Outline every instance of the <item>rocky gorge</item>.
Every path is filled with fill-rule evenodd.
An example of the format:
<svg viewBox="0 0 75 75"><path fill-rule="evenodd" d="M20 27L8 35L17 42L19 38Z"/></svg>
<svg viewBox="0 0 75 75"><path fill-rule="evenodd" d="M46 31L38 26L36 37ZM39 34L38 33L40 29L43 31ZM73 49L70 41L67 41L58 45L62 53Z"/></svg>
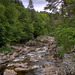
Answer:
<svg viewBox="0 0 75 75"><path fill-rule="evenodd" d="M72 58L72 54L66 54L63 56L60 55L57 51L56 42L54 41L54 37L46 36L42 36L44 37L39 36L38 38L37 36L37 41L29 40L31 41L29 41L25 44L13 46L9 46L13 49L10 53L5 52L7 53L0 53L0 75L75 75L75 63L73 61L74 59Z"/></svg>

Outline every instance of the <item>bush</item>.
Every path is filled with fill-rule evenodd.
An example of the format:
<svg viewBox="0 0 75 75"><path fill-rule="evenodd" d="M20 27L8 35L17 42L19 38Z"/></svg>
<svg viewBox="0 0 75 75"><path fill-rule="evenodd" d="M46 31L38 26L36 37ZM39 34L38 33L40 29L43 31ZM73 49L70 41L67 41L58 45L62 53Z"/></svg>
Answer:
<svg viewBox="0 0 75 75"><path fill-rule="evenodd" d="M0 52L11 52L12 49L10 47L6 46L2 46L0 49Z"/></svg>
<svg viewBox="0 0 75 75"><path fill-rule="evenodd" d="M74 47L75 43L75 28L69 27L70 28L66 28L58 29L56 38L57 44L57 45L62 46L62 49L59 51L60 53L65 52L71 51Z"/></svg>

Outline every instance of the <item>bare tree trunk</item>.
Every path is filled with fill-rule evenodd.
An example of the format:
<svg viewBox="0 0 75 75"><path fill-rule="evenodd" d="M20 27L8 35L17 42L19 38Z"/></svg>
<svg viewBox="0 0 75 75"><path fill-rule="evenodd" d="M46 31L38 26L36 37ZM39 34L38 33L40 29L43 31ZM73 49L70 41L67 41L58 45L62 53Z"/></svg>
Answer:
<svg viewBox="0 0 75 75"><path fill-rule="evenodd" d="M70 10L67 4L66 0L63 0L65 6L66 6L68 14L68 17L72 16L71 15Z"/></svg>
<svg viewBox="0 0 75 75"><path fill-rule="evenodd" d="M64 17L64 13L63 4L62 5L61 16Z"/></svg>

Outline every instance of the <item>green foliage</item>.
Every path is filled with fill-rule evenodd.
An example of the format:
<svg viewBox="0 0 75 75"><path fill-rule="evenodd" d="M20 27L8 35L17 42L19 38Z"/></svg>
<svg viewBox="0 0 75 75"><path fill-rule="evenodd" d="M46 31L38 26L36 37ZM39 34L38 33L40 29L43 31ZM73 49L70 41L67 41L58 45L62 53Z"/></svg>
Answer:
<svg viewBox="0 0 75 75"><path fill-rule="evenodd" d="M16 9L14 5L11 4L11 5L6 8L5 16L7 17L9 23L12 24L13 24L17 21L19 14L18 10Z"/></svg>
<svg viewBox="0 0 75 75"><path fill-rule="evenodd" d="M67 53L67 49L66 51L63 47L62 49L56 51L60 54L63 55Z"/></svg>
<svg viewBox="0 0 75 75"><path fill-rule="evenodd" d="M74 48L75 42L75 13L74 15L75 9L75 5L71 5L74 7L70 7L71 13L72 14L69 18L68 16L64 14L63 18L62 16L61 18L61 14L57 13L59 12L55 13L39 12L39 13L34 10L35 9L31 10L30 10L19 5L16 5L19 3L15 2L14 2L10 0L0 0L0 51L4 51L5 49L5 51L10 50L6 45L8 44L21 43L25 43L27 40L34 39L34 37L36 37L40 35L46 35L55 36L55 38L57 42L57 46L62 46L62 50L61 48L58 52L63 55L69 51ZM73 1L67 0L67 3L70 4L75 2L75 1L71 0ZM53 6L51 9L54 9L54 7L53 3L50 5ZM50 2L53 0L48 0L46 1ZM68 12L65 10L64 10L64 13ZM58 1L56 0L54 1L53 2L54 2Z"/></svg>
<svg viewBox="0 0 75 75"><path fill-rule="evenodd" d="M47 17L47 14L49 13L43 13L45 12L41 13L35 12L35 10L30 10L25 8L21 6L18 6L17 3L16 3L12 1L8 0L4 1L6 0L0 0L0 11L1 9L0 16L0 51L9 50L7 46L7 50L6 48L6 44L10 44L21 43L25 43L27 40L32 39L36 36L36 37L40 35L44 35L48 33L48 27L47 29L48 23L46 21L48 20L49 22L49 17Z"/></svg>
<svg viewBox="0 0 75 75"><path fill-rule="evenodd" d="M4 5L0 3L0 11L1 9L0 14L0 23L5 20L6 17L4 16L5 12L5 10L6 10Z"/></svg>
<svg viewBox="0 0 75 75"><path fill-rule="evenodd" d="M73 51L72 56L75 60L75 58L75 53ZM73 62L75 62L75 61L74 59ZM74 48L74 50L75 50L75 49Z"/></svg>
<svg viewBox="0 0 75 75"><path fill-rule="evenodd" d="M75 43L75 28L71 27L67 28L62 28L60 29L59 27L59 31L58 29L57 34L56 41L58 41L58 45L63 47L62 51L61 49L61 54L63 50L65 52L71 51L74 47Z"/></svg>
<svg viewBox="0 0 75 75"><path fill-rule="evenodd" d="M46 18L44 17L47 17L47 14L36 13L36 16L33 23L34 27L34 36L36 37L40 35L44 35L48 33L47 30L48 32L47 27L44 26L47 26ZM43 16L44 15L46 16Z"/></svg>
<svg viewBox="0 0 75 75"><path fill-rule="evenodd" d="M0 48L0 52L11 52L13 50L9 47L7 46L3 46Z"/></svg>
<svg viewBox="0 0 75 75"><path fill-rule="evenodd" d="M71 2L71 0L66 0L67 3Z"/></svg>
<svg viewBox="0 0 75 75"><path fill-rule="evenodd" d="M0 0L0 3L4 5L4 6L8 6L9 5L11 0Z"/></svg>

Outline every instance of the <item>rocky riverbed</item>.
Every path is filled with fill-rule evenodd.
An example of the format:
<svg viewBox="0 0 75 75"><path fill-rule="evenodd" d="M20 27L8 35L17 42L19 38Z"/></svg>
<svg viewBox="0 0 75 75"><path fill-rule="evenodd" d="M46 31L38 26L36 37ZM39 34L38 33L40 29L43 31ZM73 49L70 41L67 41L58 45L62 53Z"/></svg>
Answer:
<svg viewBox="0 0 75 75"><path fill-rule="evenodd" d="M37 41L32 41L32 40L28 41L26 44L23 44L23 45L16 45L16 46L11 46L12 49L14 50L11 53L5 53L4 55L3 53L0 53L0 75L67 75L67 73L66 73L68 70L69 69L70 74L68 74L68 75L75 75L74 71L75 69L74 69L74 63L72 63L72 59L70 60L70 65L68 65L68 63L66 64L64 63L64 61L66 62L65 60L67 59L67 56L69 57L69 55L67 55L67 56L65 55L65 57L64 58L66 58L66 59L64 59L64 61L63 60L61 55L57 53L57 51L56 51L56 44L54 40L54 37L50 37L50 36L45 36L41 38L41 37L39 37L37 38ZM68 69L67 68L65 69L66 71L63 72L63 70L61 70L65 68L65 66L69 66L69 68ZM68 60L69 63L69 60ZM61 64L63 64L61 65ZM73 64L71 65L71 64ZM62 66L63 65L63 67ZM60 72L60 71L62 71ZM71 56L71 55L70 56ZM70 67L71 66L71 67Z"/></svg>

